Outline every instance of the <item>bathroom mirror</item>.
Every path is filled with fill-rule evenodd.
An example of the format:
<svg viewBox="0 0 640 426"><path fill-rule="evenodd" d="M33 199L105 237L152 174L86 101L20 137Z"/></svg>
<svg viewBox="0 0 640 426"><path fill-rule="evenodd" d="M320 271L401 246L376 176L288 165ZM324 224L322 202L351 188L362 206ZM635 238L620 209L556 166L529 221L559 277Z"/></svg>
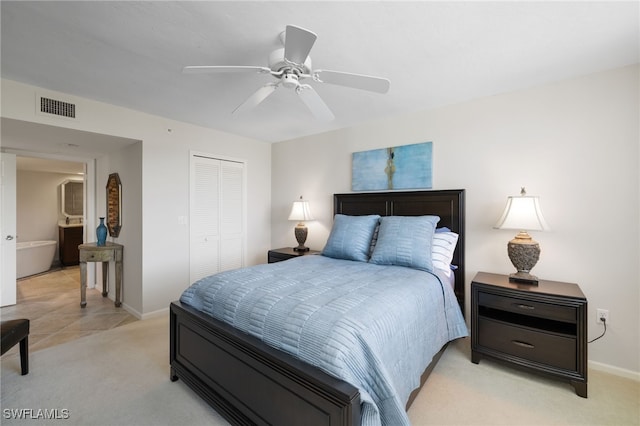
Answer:
<svg viewBox="0 0 640 426"><path fill-rule="evenodd" d="M121 221L122 195L121 182L118 173L113 173L109 175L106 187L106 192L107 212L106 223L110 237L118 237L122 226Z"/></svg>
<svg viewBox="0 0 640 426"><path fill-rule="evenodd" d="M60 184L61 192L61 211L64 216L68 218L82 218L84 213L83 209L84 195L83 180L75 180L67 179Z"/></svg>

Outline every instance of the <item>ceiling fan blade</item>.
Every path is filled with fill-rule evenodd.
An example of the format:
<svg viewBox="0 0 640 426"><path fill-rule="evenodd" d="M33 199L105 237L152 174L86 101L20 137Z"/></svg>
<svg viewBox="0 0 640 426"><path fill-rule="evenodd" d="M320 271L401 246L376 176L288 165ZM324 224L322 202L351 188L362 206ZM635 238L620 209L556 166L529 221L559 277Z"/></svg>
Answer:
<svg viewBox="0 0 640 426"><path fill-rule="evenodd" d="M263 101L277 89L279 83L270 83L265 85L260 88L255 92L246 100L231 113L233 114L249 110L254 108L258 105Z"/></svg>
<svg viewBox="0 0 640 426"><path fill-rule="evenodd" d="M325 70L315 70L313 73L314 80L325 83L338 85L365 90L381 93L386 93L389 89L390 85L390 81L385 78L349 73Z"/></svg>
<svg viewBox="0 0 640 426"><path fill-rule="evenodd" d="M285 36L285 51L284 55L285 59L299 65L304 64L317 37L316 34L308 30L292 25L287 25Z"/></svg>
<svg viewBox="0 0 640 426"><path fill-rule="evenodd" d="M187 66L183 68L183 73L217 73L240 72L250 72L267 73L271 73L270 69L266 67L252 66Z"/></svg>
<svg viewBox="0 0 640 426"><path fill-rule="evenodd" d="M332 121L335 117L333 113L313 88L309 85L304 84L297 87L296 91L299 96L316 118L325 121Z"/></svg>

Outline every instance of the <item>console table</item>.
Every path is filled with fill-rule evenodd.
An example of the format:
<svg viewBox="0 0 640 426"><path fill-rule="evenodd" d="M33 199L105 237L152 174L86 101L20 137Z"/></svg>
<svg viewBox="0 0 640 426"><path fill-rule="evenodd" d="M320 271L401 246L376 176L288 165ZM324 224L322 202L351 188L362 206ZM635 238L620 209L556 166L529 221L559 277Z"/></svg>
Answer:
<svg viewBox="0 0 640 426"><path fill-rule="evenodd" d="M103 286L102 297L108 296L108 266L111 261L115 262L116 278L115 276L116 285L115 306L120 308L122 300L121 292L122 286L123 264L123 246L119 244L110 242L106 242L104 246L97 246L97 243L92 243L82 244L78 246L79 252L79 262L81 278L81 308L86 308L86 298L87 262L102 262L102 276Z"/></svg>

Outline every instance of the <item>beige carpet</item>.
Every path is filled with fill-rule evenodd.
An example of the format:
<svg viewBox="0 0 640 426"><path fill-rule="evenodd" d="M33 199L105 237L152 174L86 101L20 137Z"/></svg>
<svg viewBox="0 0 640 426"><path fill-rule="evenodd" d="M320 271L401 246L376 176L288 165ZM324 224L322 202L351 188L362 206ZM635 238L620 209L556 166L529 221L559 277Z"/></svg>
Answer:
<svg viewBox="0 0 640 426"><path fill-rule="evenodd" d="M27 424L32 425L227 425L225 421L180 381L172 383L169 379L168 317L162 317L133 323L32 353L30 359L30 373L26 376L20 376L19 357L3 357L1 383L1 425ZM449 347L410 410L409 416L413 425L631 425L640 425L640 383L598 372L589 371L589 399L579 398L568 384L524 373L487 360L475 365L469 361L469 339L462 339ZM56 420L45 420L41 418L16 420L14 416L44 417L44 412L38 410L47 410L60 418Z"/></svg>

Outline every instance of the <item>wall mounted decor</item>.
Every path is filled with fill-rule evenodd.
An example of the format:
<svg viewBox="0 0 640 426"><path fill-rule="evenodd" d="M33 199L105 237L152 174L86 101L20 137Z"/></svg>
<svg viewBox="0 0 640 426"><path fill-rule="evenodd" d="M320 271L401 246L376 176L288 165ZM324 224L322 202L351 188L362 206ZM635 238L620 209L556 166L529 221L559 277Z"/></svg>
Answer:
<svg viewBox="0 0 640 426"><path fill-rule="evenodd" d="M122 226L121 220L122 202L122 195L121 182L118 173L113 173L109 175L106 187L107 214L106 223L110 237L118 237Z"/></svg>
<svg viewBox="0 0 640 426"><path fill-rule="evenodd" d="M353 153L352 162L352 190L357 191L407 189L432 189L432 142L420 143Z"/></svg>
<svg viewBox="0 0 640 426"><path fill-rule="evenodd" d="M60 188L61 198L60 196L61 214L67 218L82 218L84 213L83 205L84 191L84 184L83 180L66 179L60 184Z"/></svg>

